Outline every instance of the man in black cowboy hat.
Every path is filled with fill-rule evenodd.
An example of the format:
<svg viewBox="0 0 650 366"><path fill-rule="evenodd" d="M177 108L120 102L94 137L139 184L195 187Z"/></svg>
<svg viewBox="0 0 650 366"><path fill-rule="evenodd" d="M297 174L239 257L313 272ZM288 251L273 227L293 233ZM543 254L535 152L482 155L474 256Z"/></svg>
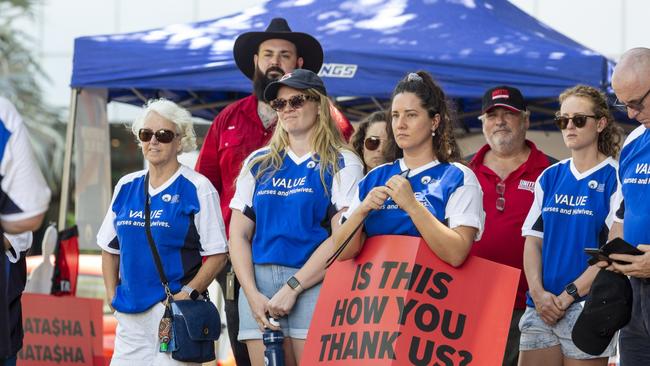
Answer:
<svg viewBox="0 0 650 366"><path fill-rule="evenodd" d="M235 42L233 50L235 61L238 67L253 83L253 94L237 101L227 107L216 117L205 138L196 166L196 170L209 178L219 192L221 208L227 232L231 216L229 205L235 190L234 182L239 173L245 157L267 143L273 132L278 115L264 100L263 91L269 83L298 68L308 69L316 73L320 71L323 60L323 51L319 42L313 37L305 33L292 32L285 19L275 17L264 32L249 32L239 35ZM239 322L237 303L239 285L230 267L217 277L226 295L225 307L230 340L238 366L250 365L246 345L237 341ZM348 121L342 129L348 138L352 131Z"/></svg>

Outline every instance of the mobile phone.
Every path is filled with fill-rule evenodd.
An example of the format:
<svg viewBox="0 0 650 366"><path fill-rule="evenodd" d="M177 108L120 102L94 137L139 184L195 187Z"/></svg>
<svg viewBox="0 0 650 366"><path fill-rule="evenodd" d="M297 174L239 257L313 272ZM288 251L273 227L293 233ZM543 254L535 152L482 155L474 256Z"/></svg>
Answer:
<svg viewBox="0 0 650 366"><path fill-rule="evenodd" d="M611 254L620 254L637 255L641 255L645 253L634 246L624 240L620 238L614 238L603 246L601 249L603 253L604 253L608 256Z"/></svg>
<svg viewBox="0 0 650 366"><path fill-rule="evenodd" d="M591 258L589 262L589 264L594 264L600 261L605 261L611 264L612 260L605 255L599 248L585 248L584 251L587 254L591 256Z"/></svg>

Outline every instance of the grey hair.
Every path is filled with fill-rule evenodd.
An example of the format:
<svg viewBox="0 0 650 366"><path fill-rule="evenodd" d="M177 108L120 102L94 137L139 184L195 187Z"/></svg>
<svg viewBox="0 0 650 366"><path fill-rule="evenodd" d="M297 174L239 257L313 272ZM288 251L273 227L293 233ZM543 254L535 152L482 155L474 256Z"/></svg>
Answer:
<svg viewBox="0 0 650 366"><path fill-rule="evenodd" d="M521 112L520 111L521 120L522 122L530 118L530 112L529 110L525 110ZM484 122L486 117L486 114L488 113L484 113L477 117L481 122Z"/></svg>
<svg viewBox="0 0 650 366"><path fill-rule="evenodd" d="M196 137L193 126L192 116L188 111L175 103L162 97L161 99L151 99L143 106L144 110L135 120L131 128L133 134L138 137L138 132L144 124L146 119L151 112L154 112L173 123L176 127L176 132L182 137L180 142L183 153L193 151L197 148L196 141ZM142 143L138 140L139 147Z"/></svg>

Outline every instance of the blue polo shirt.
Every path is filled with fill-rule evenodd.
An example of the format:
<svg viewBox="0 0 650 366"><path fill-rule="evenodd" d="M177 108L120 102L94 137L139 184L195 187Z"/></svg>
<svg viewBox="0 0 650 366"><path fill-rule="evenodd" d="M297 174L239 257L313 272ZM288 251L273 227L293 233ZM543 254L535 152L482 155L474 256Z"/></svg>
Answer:
<svg viewBox="0 0 650 366"><path fill-rule="evenodd" d="M223 220L219 208L219 197L217 191L205 177L185 166L181 166L178 170L167 182L156 188L149 187L151 217L150 218L152 235L161 259L172 292L177 292L196 275L202 263L202 257L227 252L227 247ZM123 177L116 186L111 205L97 236L98 244L103 250L120 256L119 268L120 278L112 304L117 311L128 313L137 313L145 311L166 297L159 277L147 238L144 226L144 184L147 171L140 171Z"/></svg>
<svg viewBox="0 0 650 366"><path fill-rule="evenodd" d="M477 228L476 240L480 239L484 226L485 217L482 204L482 191L479 183L474 173L467 167L458 163L441 163L436 160L409 171L408 178L416 199L425 207L441 222L452 228L459 226L467 226ZM396 235L421 236L408 214L402 209L389 197L380 209L371 211L368 215L365 222L365 231L369 237L379 235ZM396 161L379 166L370 171L359 184L358 190L350 207L343 217L348 218L366 197L373 188L379 186L384 186L391 177L406 171L407 167L402 158Z"/></svg>
<svg viewBox="0 0 650 366"><path fill-rule="evenodd" d="M640 124L627 138L621 151L619 163L619 180L621 184L621 189L618 194L621 202L620 206L616 208L616 221L624 222L624 239L633 245L650 244L650 231L647 226L650 221L650 200L648 196L650 192L650 130Z"/></svg>
<svg viewBox="0 0 650 366"><path fill-rule="evenodd" d="M571 159L566 159L551 166L542 173L535 184L535 198L522 228L522 235L542 238L542 282L545 290L558 295L587 269L589 257L584 253L584 248L596 248L605 244L613 219L610 208L616 206L617 176L618 163L610 157L583 173L578 172ZM527 306L534 307L533 299L527 294Z"/></svg>
<svg viewBox="0 0 650 366"><path fill-rule="evenodd" d="M338 211L350 205L356 185L363 175L363 164L352 151L340 150L337 173L333 175L330 169L326 170L324 184L321 178L319 158L311 152L299 157L289 149L284 154L282 166L277 170L269 170L258 176L259 164L249 166L253 158L269 152L267 147L255 152L248 157L236 184L236 192L230 204L231 208L241 211L255 222L255 230L252 240L252 259L254 264L276 264L299 269L323 241L330 235L329 222L332 216Z"/></svg>

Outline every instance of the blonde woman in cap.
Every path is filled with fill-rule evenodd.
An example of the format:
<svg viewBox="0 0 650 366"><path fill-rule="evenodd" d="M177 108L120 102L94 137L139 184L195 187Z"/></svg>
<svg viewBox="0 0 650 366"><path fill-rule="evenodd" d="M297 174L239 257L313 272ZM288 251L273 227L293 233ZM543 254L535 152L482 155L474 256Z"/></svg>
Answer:
<svg viewBox="0 0 650 366"><path fill-rule="evenodd" d="M246 160L236 183L236 192L230 204L233 214L230 229L231 260L241 284L239 303L240 320L239 340L246 342L253 365L264 365L262 335L264 328L279 329L268 321L269 316L278 319L285 336L284 348L287 365L296 365L302 354L304 343L324 275L325 262L332 251L331 232L336 229L339 213L348 207L355 187L363 174L363 164L354 152L346 148L331 116L325 87L319 77L312 71L299 69L283 76L279 81L269 84L264 95L278 115L278 125L268 145L252 153Z"/></svg>
<svg viewBox="0 0 650 366"><path fill-rule="evenodd" d="M243 161L249 154L267 144L277 126L277 114L268 104L264 97L263 93L267 85L296 69L304 69L319 73L323 60L323 50L318 40L306 33L293 31L284 18L273 18L265 30L245 32L238 36L233 47L233 55L237 66L244 75L252 81L252 94L229 105L217 115L205 138L195 169L210 179L222 198L221 207L227 233L232 211L228 205L235 192L235 180L240 171ZM243 344L237 341L239 319L237 305L239 284L229 264L226 270L222 271L217 278L226 296L225 305L230 340L237 365L244 366L250 365L246 348ZM345 136L351 134L352 128L348 121L339 125ZM229 274L233 278L229 281L225 280Z"/></svg>

